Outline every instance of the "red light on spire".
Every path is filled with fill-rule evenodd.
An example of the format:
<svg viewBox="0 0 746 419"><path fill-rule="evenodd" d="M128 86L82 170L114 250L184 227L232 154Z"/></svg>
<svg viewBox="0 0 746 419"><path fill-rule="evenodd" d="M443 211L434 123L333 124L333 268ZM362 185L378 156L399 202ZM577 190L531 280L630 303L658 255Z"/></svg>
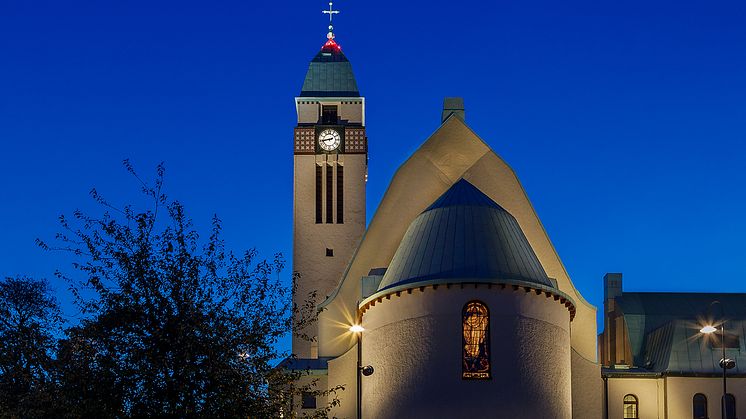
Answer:
<svg viewBox="0 0 746 419"><path fill-rule="evenodd" d="M341 48L340 45L335 42L334 39L328 39L328 40L322 47L322 51L325 52L341 52Z"/></svg>

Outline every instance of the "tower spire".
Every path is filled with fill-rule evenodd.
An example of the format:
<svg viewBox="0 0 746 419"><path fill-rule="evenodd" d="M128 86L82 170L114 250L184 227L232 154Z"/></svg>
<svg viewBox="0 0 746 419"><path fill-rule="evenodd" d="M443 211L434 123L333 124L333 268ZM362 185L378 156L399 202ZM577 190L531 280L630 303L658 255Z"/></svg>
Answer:
<svg viewBox="0 0 746 419"><path fill-rule="evenodd" d="M334 10L333 7L333 1L329 0L329 9L327 10L322 10L323 15L324 14L328 14L329 16L329 25L328 27L329 31L326 37L330 40L334 39L333 27L332 23L334 14L338 14L341 12L338 10Z"/></svg>

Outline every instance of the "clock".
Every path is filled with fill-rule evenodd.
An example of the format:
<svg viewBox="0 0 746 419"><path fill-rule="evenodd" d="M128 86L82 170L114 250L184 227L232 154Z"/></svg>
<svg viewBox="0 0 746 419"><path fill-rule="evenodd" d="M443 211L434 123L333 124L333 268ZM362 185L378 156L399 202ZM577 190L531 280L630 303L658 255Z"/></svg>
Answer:
<svg viewBox="0 0 746 419"><path fill-rule="evenodd" d="M338 131L331 129L326 129L321 131L318 137L318 143L321 148L326 151L332 151L338 148L341 141L341 137Z"/></svg>

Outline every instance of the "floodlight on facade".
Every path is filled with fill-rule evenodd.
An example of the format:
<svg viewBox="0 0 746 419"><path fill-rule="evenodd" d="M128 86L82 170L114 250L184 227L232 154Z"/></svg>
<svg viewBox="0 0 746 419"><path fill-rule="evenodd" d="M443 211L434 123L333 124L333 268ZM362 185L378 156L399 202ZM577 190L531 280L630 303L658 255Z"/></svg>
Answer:
<svg viewBox="0 0 746 419"><path fill-rule="evenodd" d="M350 326L349 331L353 333L361 333L366 330L361 326L362 325L357 324Z"/></svg>

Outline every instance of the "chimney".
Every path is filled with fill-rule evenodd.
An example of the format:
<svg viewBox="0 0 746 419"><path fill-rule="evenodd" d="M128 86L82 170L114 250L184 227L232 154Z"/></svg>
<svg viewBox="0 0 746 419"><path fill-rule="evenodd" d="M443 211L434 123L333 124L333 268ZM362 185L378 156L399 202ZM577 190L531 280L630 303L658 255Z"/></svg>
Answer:
<svg viewBox="0 0 746 419"><path fill-rule="evenodd" d="M446 121L446 120L450 115L454 114L459 117L463 120L465 120L465 114L464 103L463 98L459 97L448 97L444 99L442 115L442 123Z"/></svg>
<svg viewBox="0 0 746 419"><path fill-rule="evenodd" d="M605 300L613 299L618 296L622 295L622 273L607 273L604 277L604 296Z"/></svg>

